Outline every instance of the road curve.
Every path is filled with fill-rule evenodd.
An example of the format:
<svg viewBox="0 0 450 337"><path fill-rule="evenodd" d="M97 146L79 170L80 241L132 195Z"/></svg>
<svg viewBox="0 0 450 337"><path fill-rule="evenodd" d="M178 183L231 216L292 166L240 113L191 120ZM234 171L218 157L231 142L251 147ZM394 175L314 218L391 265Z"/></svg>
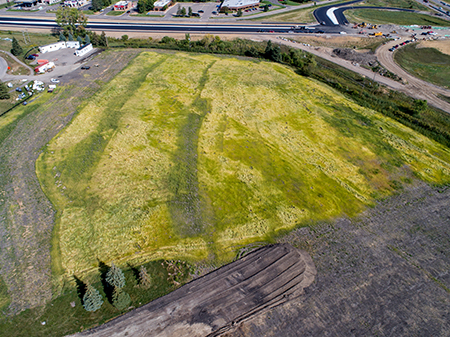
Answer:
<svg viewBox="0 0 450 337"><path fill-rule="evenodd" d="M3 59L1 53L0 56L0 79L9 78L7 79L23 78L24 75L10 75L6 74L8 65L6 61L6 60ZM28 69L29 73L29 76L35 75L33 69L21 61L16 57L10 53L6 51L0 50L0 52L8 55L12 58L18 63Z"/></svg>
<svg viewBox="0 0 450 337"><path fill-rule="evenodd" d="M377 51L378 60L385 68L394 73L407 80L407 84L401 83L375 73L368 69L363 68L359 66L355 66L352 62L336 57L332 57L332 48L305 46L299 43L294 43L290 41L286 41L270 37L265 38L270 39L275 43L279 43L306 51L327 60L344 67L361 75L369 78L390 88L404 93L407 95L416 99L426 99L429 104L450 114L450 104L438 98L434 93L440 93L450 97L450 90L441 88L416 78L406 72L392 61L389 61L389 48L399 42L397 41L381 46L384 48Z"/></svg>
<svg viewBox="0 0 450 337"><path fill-rule="evenodd" d="M390 42L380 46L376 51L376 55L379 62L383 67L399 76L407 82L404 86L403 92L418 99L424 99L428 101L428 103L450 113L450 104L438 98L436 94L441 94L450 97L450 90L438 86L420 79L407 72L394 61L394 53L388 50L392 47L402 41L390 41Z"/></svg>

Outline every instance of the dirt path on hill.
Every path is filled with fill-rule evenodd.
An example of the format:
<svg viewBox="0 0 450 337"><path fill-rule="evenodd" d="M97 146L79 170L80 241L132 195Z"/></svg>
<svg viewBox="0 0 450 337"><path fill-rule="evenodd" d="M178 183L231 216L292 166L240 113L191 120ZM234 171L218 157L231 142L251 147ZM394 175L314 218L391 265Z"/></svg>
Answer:
<svg viewBox="0 0 450 337"><path fill-rule="evenodd" d="M438 98L435 94L439 93L450 97L450 90L439 87L432 84L416 78L405 71L393 61L392 53L387 50L400 41L392 41L378 48L376 53L379 63L388 70L404 79L406 85L382 76L371 71L353 64L349 61L347 61L332 55L333 48L308 46L298 43L287 41L272 37L265 37L266 40L270 39L275 43L282 44L309 52L346 68L378 82L390 88L404 93L416 99L423 99L427 100L429 104L442 110L450 113L450 104Z"/></svg>
<svg viewBox="0 0 450 337"><path fill-rule="evenodd" d="M125 50L102 54L95 61L100 67L92 67L88 74L78 70L61 77L61 84L73 86L69 91L60 90L45 105L31 104L26 108L33 109L13 124L6 137L0 144L0 275L8 287L11 300L10 313L18 312L27 308L45 304L52 296L50 249L50 242L53 225L54 209L42 191L35 172L35 163L42 149L72 118L79 104L87 99L100 88L99 84L111 80L140 50ZM86 63L92 66L93 61Z"/></svg>

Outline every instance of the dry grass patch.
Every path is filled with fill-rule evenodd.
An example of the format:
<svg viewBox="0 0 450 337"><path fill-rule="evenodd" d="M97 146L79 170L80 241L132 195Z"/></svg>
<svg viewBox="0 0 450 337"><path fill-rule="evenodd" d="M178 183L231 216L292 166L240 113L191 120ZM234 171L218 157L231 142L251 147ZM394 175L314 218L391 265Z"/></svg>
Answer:
<svg viewBox="0 0 450 337"><path fill-rule="evenodd" d="M183 259L193 261L212 258L216 261L230 260L240 245L258 241L270 241L282 230L290 230L304 223L358 213L377 198L387 196L415 177L434 183L448 183L450 179L449 150L385 117L355 104L337 92L319 83L299 76L287 67L272 63L206 55L177 54L145 52L138 57L83 108L74 120L45 150L38 163L39 178L47 183L42 186L51 186L46 192L59 210L60 242L62 266L68 274L83 272L95 267L98 261L127 260Z"/></svg>

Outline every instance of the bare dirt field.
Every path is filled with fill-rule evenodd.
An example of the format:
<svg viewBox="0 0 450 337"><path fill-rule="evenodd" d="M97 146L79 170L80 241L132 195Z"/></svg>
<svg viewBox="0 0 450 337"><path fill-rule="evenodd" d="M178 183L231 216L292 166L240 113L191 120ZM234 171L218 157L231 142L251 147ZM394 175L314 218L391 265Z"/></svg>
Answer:
<svg viewBox="0 0 450 337"><path fill-rule="evenodd" d="M194 281L173 292L121 317L90 331L78 334L76 336L135 336L158 336L162 337L185 336L188 332L191 337L217 336L230 329L239 322L299 296L303 294L305 288L313 282L316 271L313 262L306 252L298 250L287 244L265 246L244 257Z"/></svg>
<svg viewBox="0 0 450 337"><path fill-rule="evenodd" d="M430 41L432 40L424 41L420 42L417 47L418 48L434 48L445 54L450 55L450 39L445 39L447 40L438 40Z"/></svg>
<svg viewBox="0 0 450 337"><path fill-rule="evenodd" d="M381 202L357 219L341 219L309 228L300 228L280 241L291 243L309 252L317 268L316 280L306 291L306 295L293 302L288 303L242 324L233 332L225 335L229 337L277 336L450 336L449 306L450 302L450 231L450 209L448 205L450 188L433 188L424 184L419 184L410 190Z"/></svg>
<svg viewBox="0 0 450 337"><path fill-rule="evenodd" d="M78 70L64 77L64 83L73 87L70 95L66 95L63 87L42 104L16 108L24 110L20 117L9 126L5 137L0 144L0 240L2 244L0 251L0 274L9 290L11 303L10 308L12 313L34 306L43 304L52 297L50 261L50 242L54 213L52 206L43 193L35 174L35 162L45 144L51 139L70 121L78 106L98 89L103 81L111 80L140 50L128 50L99 55L103 59L99 68L92 67L88 74Z"/></svg>

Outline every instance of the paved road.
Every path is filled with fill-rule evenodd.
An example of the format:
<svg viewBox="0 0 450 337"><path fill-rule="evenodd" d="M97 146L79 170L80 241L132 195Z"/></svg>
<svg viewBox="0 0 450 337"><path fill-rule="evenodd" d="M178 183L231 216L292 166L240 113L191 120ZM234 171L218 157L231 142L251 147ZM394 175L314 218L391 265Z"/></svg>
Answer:
<svg viewBox="0 0 450 337"><path fill-rule="evenodd" d="M351 9L363 9L365 8L374 9L391 10L396 11L415 12L414 10L408 9L388 7L370 6L346 6L348 5L357 3L363 0L355 0L352 1L336 5L325 6L317 9L313 13L317 21L321 24L327 26L332 26L345 25L349 23L344 14L344 11Z"/></svg>
<svg viewBox="0 0 450 337"><path fill-rule="evenodd" d="M25 76L23 75L10 75L6 74L7 69L8 65L6 61L2 58L2 53L9 55L12 58L17 62L28 69L29 71L29 76L32 76L34 73L33 69L21 61L13 55L10 53L6 51L0 50L0 79L7 80L23 78Z"/></svg>
<svg viewBox="0 0 450 337"><path fill-rule="evenodd" d="M272 30L277 33L282 33L291 30L291 24L245 24L241 23L237 24L223 23L225 24L215 23L180 23L176 24L172 23L154 23L132 22L126 21L114 22L97 20L95 21L90 21L87 26L88 29L111 31L118 31L122 32L131 31L160 32L172 32L225 33L254 34L261 30ZM22 18L0 17L0 24L6 26L14 26L51 29L57 26L54 20L48 19ZM328 33L338 33L340 30L335 27L324 27L323 30Z"/></svg>

